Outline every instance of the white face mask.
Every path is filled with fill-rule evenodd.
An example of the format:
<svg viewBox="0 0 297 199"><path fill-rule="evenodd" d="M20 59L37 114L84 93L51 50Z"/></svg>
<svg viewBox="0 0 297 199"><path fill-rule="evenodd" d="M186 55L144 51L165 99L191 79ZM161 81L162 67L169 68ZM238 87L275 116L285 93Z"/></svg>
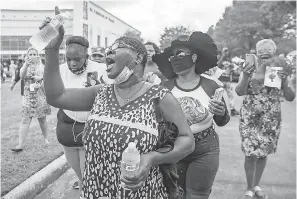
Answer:
<svg viewBox="0 0 297 199"><path fill-rule="evenodd" d="M132 71L129 67L134 61L133 59L128 66L125 66L118 76L114 79L114 84L121 84L125 82L130 78L133 73L135 68L137 67L135 65L135 67Z"/></svg>
<svg viewBox="0 0 297 199"><path fill-rule="evenodd" d="M126 66L125 66L123 70L121 72L114 80L114 84L120 84L126 82L133 73L133 71Z"/></svg>

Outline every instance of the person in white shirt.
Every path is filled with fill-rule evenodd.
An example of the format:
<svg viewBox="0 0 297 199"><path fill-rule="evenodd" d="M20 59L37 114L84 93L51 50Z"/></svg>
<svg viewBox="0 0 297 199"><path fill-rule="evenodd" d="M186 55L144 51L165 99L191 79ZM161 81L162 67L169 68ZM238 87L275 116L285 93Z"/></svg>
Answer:
<svg viewBox="0 0 297 199"><path fill-rule="evenodd" d="M12 77L11 82L14 82L15 76L15 71L17 67L17 65L15 65L13 60L11 60L10 63L11 63L9 69L10 67L9 71L10 69L10 73Z"/></svg>
<svg viewBox="0 0 297 199"><path fill-rule="evenodd" d="M80 36L72 36L66 40L66 63L60 65L60 73L64 84L66 88L81 88L95 85L101 83L99 79L103 75L100 71L101 67L99 63L89 60L87 52L88 52L89 43L88 40ZM84 170L84 160L85 156L82 142L82 135L85 123L89 115L89 112L76 112L65 110L60 109L57 116L58 117L57 130L57 136L58 140L63 146L66 158L71 167L73 168L79 180L73 184L73 188L80 188L81 186L83 170Z"/></svg>
<svg viewBox="0 0 297 199"><path fill-rule="evenodd" d="M107 65L105 63L105 56L104 52L102 52L103 50L98 47L93 47L92 49L91 60L97 62L99 67L98 69L102 75L99 79L102 83L108 84L112 84L113 82L113 80L109 79L107 75L106 68L107 70Z"/></svg>

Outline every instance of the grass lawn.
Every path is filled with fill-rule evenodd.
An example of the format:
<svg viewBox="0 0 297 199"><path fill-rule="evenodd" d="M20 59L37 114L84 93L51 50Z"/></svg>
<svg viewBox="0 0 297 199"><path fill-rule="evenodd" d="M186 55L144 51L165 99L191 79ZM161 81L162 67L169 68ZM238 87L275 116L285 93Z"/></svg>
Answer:
<svg viewBox="0 0 297 199"><path fill-rule="evenodd" d="M11 83L7 81L1 87L1 160L1 197L22 182L45 166L63 153L63 148L57 141L54 127L56 126L56 117L57 109L52 108L52 113L48 118L50 133L49 138L51 142L47 147L44 143L43 138L37 119L33 119L31 124L24 151L19 153L12 152L11 149L17 145L18 141L18 132L21 119L20 110L21 104L20 83L17 84L14 91L10 91L10 87Z"/></svg>
<svg viewBox="0 0 297 199"><path fill-rule="evenodd" d="M261 187L271 199L296 199L296 101L292 102L282 102L282 120L283 120L280 138L278 144L278 149L276 153L268 157L268 162L261 181ZM244 167L244 157L240 147L240 136L238 131L239 117L232 117L232 119L227 126L218 129L218 133L220 136L220 145L221 149L220 162L220 167L213 187L213 191L209 199L241 199L246 187L246 183Z"/></svg>

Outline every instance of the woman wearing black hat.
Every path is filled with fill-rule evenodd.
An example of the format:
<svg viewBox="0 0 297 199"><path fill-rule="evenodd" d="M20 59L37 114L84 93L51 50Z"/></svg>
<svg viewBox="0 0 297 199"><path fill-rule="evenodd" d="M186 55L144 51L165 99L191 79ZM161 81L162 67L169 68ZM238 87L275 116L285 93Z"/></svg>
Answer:
<svg viewBox="0 0 297 199"><path fill-rule="evenodd" d="M227 124L230 118L224 101L212 99L212 97L219 86L214 81L203 76L201 74L213 67L217 65L217 48L213 41L208 35L201 32L194 32L189 36L182 35L172 42L171 46L164 50L164 53L155 55L152 60L158 65L160 70L169 81L164 83L171 91L173 95L177 98L182 108L194 135L196 145L194 152L179 162L178 167L179 170L180 184L185 191L185 197L188 199L208 199L211 192L211 188L215 178L219 165L219 139L217 134L214 129L214 122L219 126L223 126Z"/></svg>
<svg viewBox="0 0 297 199"><path fill-rule="evenodd" d="M168 195L159 166L161 164L168 164L176 162L192 152L194 148L194 139L189 126L178 103L168 89L142 81L143 73L147 58L147 53L143 44L137 39L129 37L119 37L112 46L106 49L106 61L108 77L114 80L113 84L108 85L104 84L87 88L65 88L59 72L58 60L59 54L59 48L63 39L64 30L62 25L58 36L45 48L46 60L44 79L44 86L48 102L55 107L76 111L91 111L85 126L82 139L86 155L85 167L83 175L81 198L92 199L107 198L136 199L159 198L168 199ZM180 131L172 151L165 153L160 153L155 151L158 139L158 125L155 110L155 98L159 99L160 108L166 120L175 123ZM131 176L121 173L120 161L122 160L122 154L130 142L137 142L136 146L140 153L139 169ZM170 108L175 109L173 113ZM125 182L124 186L121 181Z"/></svg>

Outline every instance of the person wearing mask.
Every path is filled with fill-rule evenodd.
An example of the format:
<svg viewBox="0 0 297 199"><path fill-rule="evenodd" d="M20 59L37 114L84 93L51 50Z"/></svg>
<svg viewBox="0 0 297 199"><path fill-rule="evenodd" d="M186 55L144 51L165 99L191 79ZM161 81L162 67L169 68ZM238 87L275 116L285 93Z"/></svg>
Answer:
<svg viewBox="0 0 297 199"><path fill-rule="evenodd" d="M44 83L47 99L50 104L61 109L75 111L91 111L85 126L82 139L86 155L85 168L83 174L83 180L81 198L91 198L95 199L104 198L140 199L151 198L169 198L159 168L159 164L174 163L192 152L194 143L191 131L176 100L166 88L142 81L143 73L147 58L146 48L138 39L127 37L119 37L109 49L106 55L107 73L109 78L114 80L114 84L102 84L97 86L85 88L66 88L61 77L58 64L59 48L63 40L64 28L60 25L59 34L45 49L46 63L44 78ZM175 123L179 130L179 135L175 142L174 149L167 153L159 153L154 150L157 143L158 135L154 104L155 98L160 98L160 107L166 120ZM120 163L122 153L127 148L128 143L137 141L137 147L141 155L139 169L133 176L121 175ZM56 14L60 13L56 8Z"/></svg>
<svg viewBox="0 0 297 199"><path fill-rule="evenodd" d="M33 118L37 118L46 144L50 143L48 136L49 131L48 126L46 119L46 116L51 114L51 109L49 105L46 100L44 92L42 87L44 67L41 62L41 60L37 50L33 47L29 47L25 58L25 62L23 66L20 70L20 79L24 81L24 91L22 99L22 106L21 111L22 119L20 128L19 133L19 141L17 146L11 150L15 152L19 152L23 150L26 138L28 134L30 125Z"/></svg>
<svg viewBox="0 0 297 199"><path fill-rule="evenodd" d="M96 85L100 83L99 78L102 75L100 69L100 64L94 61L89 60L87 52L88 52L89 44L88 40L83 37L79 36L71 36L66 41L66 63L60 65L60 71L61 77L66 88L82 88ZM79 180L73 183L73 188L78 189L81 187L82 175L84 167L85 155L81 138L81 136L76 139L73 135L78 129L82 130L88 117L89 112L76 111L72 111L60 109L57 116L58 120L56 131L58 140L63 146L65 155L67 160L71 167L75 172ZM92 85L92 80L94 82ZM67 139L70 141L65 141Z"/></svg>
<svg viewBox="0 0 297 199"><path fill-rule="evenodd" d="M155 43L151 42L146 42L145 45L148 55L148 58L146 66L144 70L144 80L150 82L154 84L159 84L164 81L166 80L166 79L159 70L157 65L152 61L152 56L157 53L159 53L161 52L159 48Z"/></svg>
<svg viewBox="0 0 297 199"><path fill-rule="evenodd" d="M276 56L276 45L271 39L265 39L258 42L256 46L258 61L256 60L255 64L251 63L245 63L245 66L241 74L239 82L235 90L239 96L244 96L243 103L240 112L240 119L239 130L241 137L241 148L245 156L244 169L245 169L247 184L247 189L242 199L251 199L255 197L259 199L267 199L268 197L260 187L260 181L266 166L267 160L267 156L276 152L281 128L281 105L280 100L281 92L283 92L284 96L287 101L293 101L295 98L295 92L289 85L289 80L290 70L287 66L286 61ZM279 88L269 87L264 85L265 72L267 66L273 66L282 67L282 70L279 70L277 74L282 81L280 90Z"/></svg>
<svg viewBox="0 0 297 199"><path fill-rule="evenodd" d="M17 68L16 68L14 77L15 77L10 89L12 92L14 88L17 83L21 80L21 97L22 96L24 95L24 86L25 84L23 79L22 81L20 77L20 70L22 67L24 63L24 57L26 56L20 56L18 59L17 64Z"/></svg>
<svg viewBox="0 0 297 199"><path fill-rule="evenodd" d="M220 87L215 81L201 74L217 65L217 47L209 35L201 32L193 32L190 36L182 35L175 40L171 42L171 46L165 49L163 53L153 56L153 60L159 67L159 69L168 80L164 84L172 93L177 99L181 106L190 127L194 135L195 141L195 151L177 163L178 165L179 183L184 190L186 199L205 199L209 198L214 180L219 167L219 137L215 130L214 123L220 126L226 125L230 119L224 100L217 99L213 99L216 90Z"/></svg>

